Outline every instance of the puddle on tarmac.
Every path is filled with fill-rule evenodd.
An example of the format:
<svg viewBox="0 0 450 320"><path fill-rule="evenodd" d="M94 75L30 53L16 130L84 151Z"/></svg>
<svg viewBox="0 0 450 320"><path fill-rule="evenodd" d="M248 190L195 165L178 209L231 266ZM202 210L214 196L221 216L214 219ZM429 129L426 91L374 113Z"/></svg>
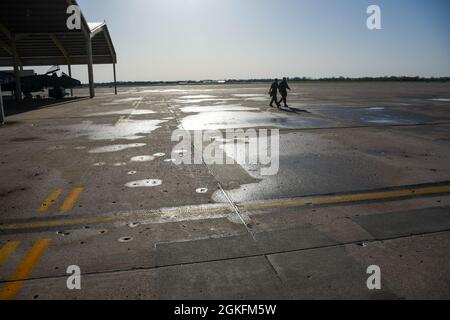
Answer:
<svg viewBox="0 0 450 320"><path fill-rule="evenodd" d="M243 98L262 97L266 97L265 96L264 94L233 94L233 96Z"/></svg>
<svg viewBox="0 0 450 320"><path fill-rule="evenodd" d="M438 120L439 119L428 116L407 111L403 111L376 107L364 108L342 107L334 107L336 108L320 109L315 109L318 113L333 117L351 121L357 124L366 123L378 125L411 125L424 123Z"/></svg>
<svg viewBox="0 0 450 320"><path fill-rule="evenodd" d="M188 116L182 119L180 127L185 130L213 130L239 128L264 127L287 128L302 128L321 127L333 125L333 121L303 117L295 115L276 114L269 112L220 112L222 111L213 113L207 112Z"/></svg>
<svg viewBox="0 0 450 320"><path fill-rule="evenodd" d="M141 225L139 224L141 223L135 222L131 222L133 223L129 223L128 226L131 228L135 228Z"/></svg>
<svg viewBox="0 0 450 320"><path fill-rule="evenodd" d="M117 162L119 163L114 163L113 166L118 167L125 166L128 164L125 162Z"/></svg>
<svg viewBox="0 0 450 320"><path fill-rule="evenodd" d="M158 179L144 179L146 180L142 180L130 182L124 185L127 187L132 188L153 187L154 187L162 185L162 181Z"/></svg>
<svg viewBox="0 0 450 320"><path fill-rule="evenodd" d="M86 117L104 116L113 115L133 115L131 116L142 115L155 114L155 111L150 110L138 109L140 110L128 109L124 109L126 110L121 110L104 112L94 113L86 115Z"/></svg>
<svg viewBox="0 0 450 320"><path fill-rule="evenodd" d="M163 153L156 153L152 156L157 157L163 157L167 154Z"/></svg>
<svg viewBox="0 0 450 320"><path fill-rule="evenodd" d="M130 159L131 162L149 162L154 160L156 158L153 156L148 155L144 155L142 156L137 156Z"/></svg>
<svg viewBox="0 0 450 320"><path fill-rule="evenodd" d="M240 105L216 105L212 106L193 106L180 108L180 110L184 113L192 113L211 112L216 112L237 111L257 111L260 109L256 108L247 107Z"/></svg>
<svg viewBox="0 0 450 320"><path fill-rule="evenodd" d="M189 95L187 96L183 96L179 98L182 99L204 99L213 98L217 98L216 96L210 95Z"/></svg>
<svg viewBox="0 0 450 320"><path fill-rule="evenodd" d="M55 233L58 235L67 236L71 235L70 234L70 232L66 231L59 231Z"/></svg>
<svg viewBox="0 0 450 320"><path fill-rule="evenodd" d="M89 153L93 154L104 153L108 153L121 151L132 148L137 148L142 147L147 145L144 143L134 143L132 144L121 144L106 146L95 148L89 151Z"/></svg>
<svg viewBox="0 0 450 320"><path fill-rule="evenodd" d="M244 100L249 101L260 102L264 102L269 101L269 98L265 97L261 97L263 96L259 97L255 97L247 98Z"/></svg>
<svg viewBox="0 0 450 320"><path fill-rule="evenodd" d="M296 197L305 195L333 193L337 190L348 191L353 183L359 183L364 189L373 189L381 180L372 177L375 171L373 165L378 162L368 162L368 158L334 151L319 151L330 144L326 135L315 133L288 133L280 135L279 164L274 167L279 169L274 175L262 175L262 168L268 168L268 165L257 164L253 165L246 161L238 161L244 157L237 152L240 148L229 147L224 149L227 156L239 164L254 181L226 187L227 193L231 200L235 202L241 202ZM217 202L227 202L220 189L214 192L212 199ZM249 154L249 149L246 149L245 155ZM272 165L277 162L273 160ZM352 171L352 175L347 174Z"/></svg>
<svg viewBox="0 0 450 320"><path fill-rule="evenodd" d="M128 120L118 122L115 124L95 124L91 121L85 121L79 124L70 125L58 127L64 130L70 130L75 136L80 137L86 136L92 140L111 140L111 141L120 139L129 140L137 140L145 137L144 135L149 134L157 129L161 128L161 124L168 121L162 120Z"/></svg>
<svg viewBox="0 0 450 320"><path fill-rule="evenodd" d="M214 101L225 103L223 102L230 101L235 101L240 99L234 98L203 98L201 99L173 99L170 101L174 103L185 104L190 104L206 102L216 102Z"/></svg>
<svg viewBox="0 0 450 320"><path fill-rule="evenodd" d="M181 93L186 94L200 92L202 93L207 92L211 92L215 90L213 89L146 89L148 90L143 90L139 92L142 93L160 93L179 94Z"/></svg>
<svg viewBox="0 0 450 320"><path fill-rule="evenodd" d="M233 96L239 98L244 98L246 102L247 101L261 102L265 102L269 100L268 95L264 94L233 94Z"/></svg>
<svg viewBox="0 0 450 320"><path fill-rule="evenodd" d="M432 101L445 102L450 102L450 99L446 98L434 98L436 99L431 99Z"/></svg>

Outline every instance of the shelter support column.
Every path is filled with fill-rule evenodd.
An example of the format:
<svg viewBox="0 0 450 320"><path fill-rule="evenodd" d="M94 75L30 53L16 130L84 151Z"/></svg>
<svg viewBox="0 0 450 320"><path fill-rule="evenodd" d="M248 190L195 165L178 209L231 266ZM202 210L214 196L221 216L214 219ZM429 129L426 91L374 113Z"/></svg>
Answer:
<svg viewBox="0 0 450 320"><path fill-rule="evenodd" d="M117 95L118 94L117 87L116 69L116 65L114 62L113 66L114 82L115 95Z"/></svg>
<svg viewBox="0 0 450 320"><path fill-rule="evenodd" d="M5 117L3 103L3 98L1 86L1 82L0 85L0 125L3 125L5 121Z"/></svg>
<svg viewBox="0 0 450 320"><path fill-rule="evenodd" d="M71 64L68 64L68 71L69 77L73 78L72 77L72 75ZM73 98L73 88L71 88L70 90L70 94Z"/></svg>
<svg viewBox="0 0 450 320"><path fill-rule="evenodd" d="M94 98L95 96L94 80L93 71L93 61L92 42L90 36L88 36L87 39L87 46L88 66L89 85L90 97L90 98Z"/></svg>
<svg viewBox="0 0 450 320"><path fill-rule="evenodd" d="M16 100L20 101L22 99L21 80L21 73L19 69L19 65L20 63L17 51L15 40L12 41L12 46L14 57L14 69L15 83L16 87L15 90L15 94Z"/></svg>

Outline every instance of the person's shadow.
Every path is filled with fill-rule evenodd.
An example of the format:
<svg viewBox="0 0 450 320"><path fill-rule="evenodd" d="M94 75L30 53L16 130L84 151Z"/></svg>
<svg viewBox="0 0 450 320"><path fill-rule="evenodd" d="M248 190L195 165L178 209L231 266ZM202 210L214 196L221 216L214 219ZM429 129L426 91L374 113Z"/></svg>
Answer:
<svg viewBox="0 0 450 320"><path fill-rule="evenodd" d="M305 113L309 114L312 113L306 110L300 109L289 107L285 107L281 106L279 110L284 112L291 113Z"/></svg>

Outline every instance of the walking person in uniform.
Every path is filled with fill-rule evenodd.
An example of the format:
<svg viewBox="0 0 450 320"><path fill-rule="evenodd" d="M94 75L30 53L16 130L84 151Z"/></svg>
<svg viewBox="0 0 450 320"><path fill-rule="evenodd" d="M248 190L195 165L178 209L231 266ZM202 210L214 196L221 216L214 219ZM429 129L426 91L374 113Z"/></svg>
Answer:
<svg viewBox="0 0 450 320"><path fill-rule="evenodd" d="M279 88L279 86L278 79L275 79L271 86L270 91L269 89L269 94L272 98L271 103L270 101L270 106L273 107L274 107L273 105L274 101L279 109L280 108L280 104L279 104L277 96Z"/></svg>
<svg viewBox="0 0 450 320"><path fill-rule="evenodd" d="M280 106L282 101L284 103L284 107L288 108L287 101L287 94L288 96L287 90L291 90L287 82L287 78L283 78L282 82L277 86L282 97L282 98L278 103L279 107Z"/></svg>

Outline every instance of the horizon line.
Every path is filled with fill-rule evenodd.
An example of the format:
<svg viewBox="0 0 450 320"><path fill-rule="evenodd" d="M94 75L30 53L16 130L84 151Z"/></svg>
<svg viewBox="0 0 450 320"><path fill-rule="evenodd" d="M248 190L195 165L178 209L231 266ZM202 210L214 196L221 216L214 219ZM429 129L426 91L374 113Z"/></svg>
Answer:
<svg viewBox="0 0 450 320"><path fill-rule="evenodd" d="M450 76L432 76L428 77L418 76L379 76L373 77L369 76L357 77L353 77L334 76L330 77L322 77L318 78L306 77L286 77L290 81L362 81L437 81L450 81ZM234 79L230 78L231 79L213 79L191 80L123 80L117 81L117 84L137 83L156 84L160 83L171 84L209 84L213 83L220 84L224 84L232 82L265 82L272 81L276 78L238 78ZM114 82L95 82L95 84L114 84ZM282 80L282 77L276 79ZM87 83L83 83L82 85L87 85Z"/></svg>

